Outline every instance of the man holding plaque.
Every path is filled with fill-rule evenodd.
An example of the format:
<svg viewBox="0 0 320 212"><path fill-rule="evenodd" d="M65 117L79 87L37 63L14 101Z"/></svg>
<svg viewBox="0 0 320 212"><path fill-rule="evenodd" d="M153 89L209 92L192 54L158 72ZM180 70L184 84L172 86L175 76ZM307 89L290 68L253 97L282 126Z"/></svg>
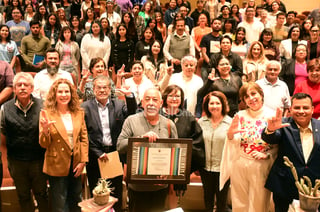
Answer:
<svg viewBox="0 0 320 212"><path fill-rule="evenodd" d="M142 101L143 112L130 116L125 121L121 133L118 138L117 149L120 153L126 153L128 145L128 138L133 137L139 137L148 138L149 142L155 142L159 138L177 138L177 131L174 123L170 120L159 114L162 103L162 99L160 91L154 87L145 92ZM164 205L168 190L168 184L129 184L129 212L139 212L162 211L164 210Z"/></svg>
<svg viewBox="0 0 320 212"><path fill-rule="evenodd" d="M96 99L89 100L83 103L82 107L85 109L85 119L88 132L89 142L89 162L87 165L87 174L91 194L94 188L97 184L99 178L101 177L98 164L98 160L108 160L107 154L116 150L117 140L122 128L122 125L126 117L130 114L134 114L137 107L134 95L129 91L122 89L118 90L126 95L126 106L125 102L117 99L113 99L110 97L111 89L111 85L108 77L104 76L97 76L93 82L93 91ZM121 211L122 195L122 181L123 175L110 179L111 185L110 187L114 188L112 195L119 199L114 206L115 212Z"/></svg>

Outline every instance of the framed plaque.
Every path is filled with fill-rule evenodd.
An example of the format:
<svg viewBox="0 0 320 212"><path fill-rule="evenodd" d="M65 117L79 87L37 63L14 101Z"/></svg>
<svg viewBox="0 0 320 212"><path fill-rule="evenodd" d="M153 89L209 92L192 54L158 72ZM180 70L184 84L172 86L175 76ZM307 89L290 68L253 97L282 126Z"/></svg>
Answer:
<svg viewBox="0 0 320 212"><path fill-rule="evenodd" d="M128 143L127 166L127 181L130 183L140 183L163 184L185 184L189 183L190 179L191 158L192 152L192 139L157 139L157 142L150 143L147 138L129 138Z"/></svg>

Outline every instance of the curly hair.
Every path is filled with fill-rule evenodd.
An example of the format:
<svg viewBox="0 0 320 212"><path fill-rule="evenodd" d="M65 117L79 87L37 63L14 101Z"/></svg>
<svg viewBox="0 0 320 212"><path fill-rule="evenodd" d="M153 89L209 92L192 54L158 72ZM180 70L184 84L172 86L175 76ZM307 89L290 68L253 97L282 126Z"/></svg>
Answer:
<svg viewBox="0 0 320 212"><path fill-rule="evenodd" d="M79 111L80 109L80 105L79 98L77 94L76 88L72 85L70 81L66 79L60 78L54 82L50 88L45 101L44 106L46 110L50 110L54 112L57 112L57 102L56 97L58 86L61 84L66 84L68 85L70 89L71 99L69 103L68 102L68 107L70 111L70 112L74 113Z"/></svg>

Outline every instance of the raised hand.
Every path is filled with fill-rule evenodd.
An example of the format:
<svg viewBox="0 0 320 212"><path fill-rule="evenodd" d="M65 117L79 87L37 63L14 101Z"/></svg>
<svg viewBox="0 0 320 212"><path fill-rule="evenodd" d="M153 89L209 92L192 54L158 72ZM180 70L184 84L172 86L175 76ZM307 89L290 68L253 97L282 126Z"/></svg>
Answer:
<svg viewBox="0 0 320 212"><path fill-rule="evenodd" d="M41 128L42 128L44 133L47 134L49 133L49 129L51 125L55 123L55 121L50 121L47 116L46 111L42 110L41 111L41 117L40 122Z"/></svg>
<svg viewBox="0 0 320 212"><path fill-rule="evenodd" d="M244 130L239 129L239 118L238 114L236 114L233 119L228 131L227 134L228 139L231 140L233 139L235 134L240 133L246 131Z"/></svg>
<svg viewBox="0 0 320 212"><path fill-rule="evenodd" d="M215 70L216 69L212 68L210 74L208 75L208 79L212 80L210 81L216 81L214 80L220 79L220 77L216 77L215 74Z"/></svg>
<svg viewBox="0 0 320 212"><path fill-rule="evenodd" d="M288 123L282 123L282 111L279 107L278 109L277 107L276 114L275 116L267 120L268 125L267 127L268 131L272 132L278 129L289 126L291 125Z"/></svg>

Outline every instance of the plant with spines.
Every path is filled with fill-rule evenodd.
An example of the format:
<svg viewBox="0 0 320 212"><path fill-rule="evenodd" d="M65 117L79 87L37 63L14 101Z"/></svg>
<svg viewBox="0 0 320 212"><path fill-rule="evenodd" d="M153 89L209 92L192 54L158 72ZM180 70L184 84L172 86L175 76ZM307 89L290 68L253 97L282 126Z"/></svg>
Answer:
<svg viewBox="0 0 320 212"><path fill-rule="evenodd" d="M110 188L111 182L106 180L107 179L100 178L98 182L96 187L94 188L94 192L97 194L103 194L110 193L112 189Z"/></svg>
<svg viewBox="0 0 320 212"><path fill-rule="evenodd" d="M290 168L292 173L295 180L295 184L299 192L300 192L306 195L316 197L318 196L318 190L320 186L320 180L318 179L315 180L315 185L313 189L312 187L312 183L309 177L307 176L303 176L299 181L296 169L293 164L289 159L289 158L285 156L283 157L284 161L284 164Z"/></svg>

